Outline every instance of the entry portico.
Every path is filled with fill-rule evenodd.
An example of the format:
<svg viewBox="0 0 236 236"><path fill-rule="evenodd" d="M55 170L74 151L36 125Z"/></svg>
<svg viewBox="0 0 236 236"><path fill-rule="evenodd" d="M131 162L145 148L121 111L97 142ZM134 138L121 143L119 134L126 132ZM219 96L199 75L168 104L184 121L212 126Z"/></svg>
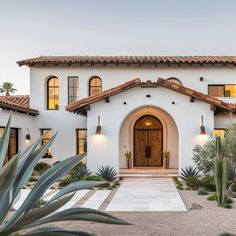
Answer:
<svg viewBox="0 0 236 236"><path fill-rule="evenodd" d="M87 115L88 148L87 159L87 164L90 170L96 171L102 165L109 165L119 170L119 168L125 168L126 162L124 154L125 150L131 150L133 154L133 166L144 165L146 168L151 167L163 167L162 150L170 151L170 168L183 168L192 164L192 151L194 146L203 141L199 131L200 123L200 117L204 116L204 125L208 134L214 129L214 112L219 112L232 109L227 104L223 102L179 85L160 79L156 82L147 81L143 83L140 79L136 79L96 95L67 106L66 109L72 112ZM156 122L153 132L143 127L146 118L150 118L148 122ZM98 117L100 117L100 124L102 128L102 135L95 135ZM136 132L136 127L143 128L143 132ZM137 149L136 142L140 142ZM146 160L151 158L153 160Z"/></svg>

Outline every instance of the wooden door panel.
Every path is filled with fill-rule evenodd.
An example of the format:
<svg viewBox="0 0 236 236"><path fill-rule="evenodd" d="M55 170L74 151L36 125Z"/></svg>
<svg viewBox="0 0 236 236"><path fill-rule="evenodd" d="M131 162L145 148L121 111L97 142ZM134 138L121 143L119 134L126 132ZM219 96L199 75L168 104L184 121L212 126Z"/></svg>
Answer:
<svg viewBox="0 0 236 236"><path fill-rule="evenodd" d="M135 141L134 139L135 153L134 151L135 157L134 162L134 166L147 166L147 161L145 157L145 152L147 137L147 131L139 130L135 130L135 136L134 134Z"/></svg>
<svg viewBox="0 0 236 236"><path fill-rule="evenodd" d="M151 147L151 158L149 160L149 166L162 166L162 130L150 130L149 133L149 143Z"/></svg>

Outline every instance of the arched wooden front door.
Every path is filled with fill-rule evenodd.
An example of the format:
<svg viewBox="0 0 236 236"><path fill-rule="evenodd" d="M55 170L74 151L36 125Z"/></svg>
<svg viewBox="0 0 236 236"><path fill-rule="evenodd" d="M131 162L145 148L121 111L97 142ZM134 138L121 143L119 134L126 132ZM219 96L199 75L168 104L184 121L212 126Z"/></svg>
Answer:
<svg viewBox="0 0 236 236"><path fill-rule="evenodd" d="M159 119L154 116L150 115L144 115L136 121L134 128L134 167L161 167L163 164L162 151L163 153L163 128L161 123Z"/></svg>

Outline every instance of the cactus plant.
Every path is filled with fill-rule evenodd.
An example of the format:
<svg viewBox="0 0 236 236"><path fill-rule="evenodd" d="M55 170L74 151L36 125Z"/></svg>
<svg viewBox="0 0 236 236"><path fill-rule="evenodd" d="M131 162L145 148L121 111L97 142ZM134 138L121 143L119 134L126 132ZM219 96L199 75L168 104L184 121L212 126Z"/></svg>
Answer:
<svg viewBox="0 0 236 236"><path fill-rule="evenodd" d="M227 189L228 173L227 175L228 170L227 165L227 159L223 157L221 147L221 139L220 137L216 137L216 156L214 160L214 175L216 187L217 201L217 205L220 207L224 207L227 200L226 189Z"/></svg>

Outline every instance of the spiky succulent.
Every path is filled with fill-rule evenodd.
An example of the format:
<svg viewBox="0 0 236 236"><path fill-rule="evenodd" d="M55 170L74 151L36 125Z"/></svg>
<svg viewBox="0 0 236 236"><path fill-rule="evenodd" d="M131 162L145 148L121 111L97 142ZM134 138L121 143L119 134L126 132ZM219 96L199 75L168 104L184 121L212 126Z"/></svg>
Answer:
<svg viewBox="0 0 236 236"><path fill-rule="evenodd" d="M181 168L181 171L180 178L184 180L185 181L186 181L188 177L196 177L196 178L200 177L199 171L194 167L190 166L189 167Z"/></svg>
<svg viewBox="0 0 236 236"><path fill-rule="evenodd" d="M117 172L113 167L109 166L102 166L98 169L97 174L97 175L102 177L107 181L114 181L117 177L118 173Z"/></svg>
<svg viewBox="0 0 236 236"><path fill-rule="evenodd" d="M56 137L56 133L45 145L40 146L43 136L40 137L24 151L13 157L10 161L3 165L4 160L8 146L10 133L10 118L8 123L0 140L0 222L0 236L6 236L15 234L17 232L21 232L21 235L28 236L32 235L36 236L67 235L92 235L88 233L79 231L69 231L56 227L41 227L41 225L52 222L74 220L99 222L113 224L127 224L127 223L108 214L99 211L86 208L73 208L54 213L56 210L60 208L72 198L77 190L90 188L101 185L103 182L89 181L78 181L68 185L62 189L51 199L40 207L37 204L50 186L65 175L71 169L82 160L86 154L73 156L65 160L58 163L42 174L23 203L17 211L9 213L18 197L23 186L26 184L32 173L33 169L40 159L48 149ZM40 228L31 230L29 229L36 226L40 226ZM22 232L22 230L27 230L27 232Z"/></svg>
<svg viewBox="0 0 236 236"><path fill-rule="evenodd" d="M91 175L92 173L86 166L83 166L76 168L74 171L75 176L79 179L83 179L83 178Z"/></svg>

